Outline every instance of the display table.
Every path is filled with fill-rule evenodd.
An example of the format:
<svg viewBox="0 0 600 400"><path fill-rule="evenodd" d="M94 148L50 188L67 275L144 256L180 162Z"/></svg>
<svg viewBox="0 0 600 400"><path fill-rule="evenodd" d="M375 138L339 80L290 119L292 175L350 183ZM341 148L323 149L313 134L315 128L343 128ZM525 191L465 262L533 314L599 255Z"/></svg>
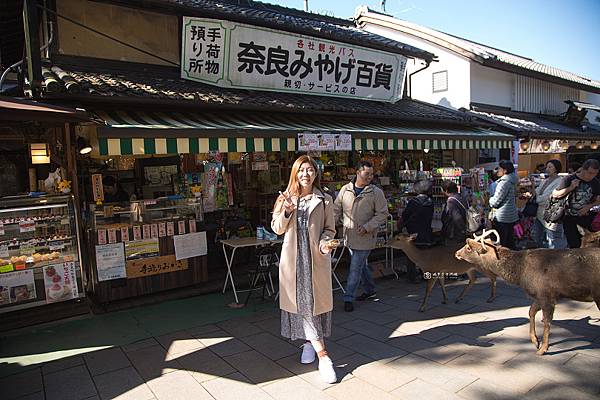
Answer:
<svg viewBox="0 0 600 400"><path fill-rule="evenodd" d="M229 281L234 293L235 302L239 303L238 297L231 268L233 264L234 259L237 249L247 247L254 247L256 248L264 246L272 246L284 242L281 239L272 241L262 239L258 239L255 237L250 237L246 238L241 238L222 240L223 251L225 258L227 269L227 273L222 293L225 293Z"/></svg>

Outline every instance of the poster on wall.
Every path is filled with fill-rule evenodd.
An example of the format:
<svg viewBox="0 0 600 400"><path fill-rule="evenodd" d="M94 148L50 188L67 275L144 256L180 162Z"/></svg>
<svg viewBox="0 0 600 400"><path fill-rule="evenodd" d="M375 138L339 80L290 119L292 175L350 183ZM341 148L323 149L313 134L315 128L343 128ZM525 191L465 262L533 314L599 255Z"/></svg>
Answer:
<svg viewBox="0 0 600 400"><path fill-rule="evenodd" d="M34 271L30 269L26 270L0 274L0 305L24 302L25 301L36 299L36 294L34 276Z"/></svg>
<svg viewBox="0 0 600 400"><path fill-rule="evenodd" d="M46 296L46 303L52 303L73 299L78 297L78 291L76 277L75 262L64 262L66 263L50 265L43 268L44 285Z"/></svg>
<svg viewBox="0 0 600 400"><path fill-rule="evenodd" d="M352 136L349 134L336 134L335 137L335 150L340 151L351 151L352 149Z"/></svg>
<svg viewBox="0 0 600 400"><path fill-rule="evenodd" d="M121 242L116 244L96 245L96 262L98 277L98 281L104 281L122 278L126 278L124 244Z"/></svg>
<svg viewBox="0 0 600 400"><path fill-rule="evenodd" d="M174 238L175 252L176 259L180 260L198 256L207 255L207 245L206 232L198 232L175 236Z"/></svg>
<svg viewBox="0 0 600 400"><path fill-rule="evenodd" d="M298 133L298 151L302 151L306 152L308 151L317 150L318 146L318 138L317 134L308 132Z"/></svg>
<svg viewBox="0 0 600 400"><path fill-rule="evenodd" d="M159 252L159 240L157 237L145 239L130 241L125 244L125 255L127 260L142 258L153 257L158 256Z"/></svg>

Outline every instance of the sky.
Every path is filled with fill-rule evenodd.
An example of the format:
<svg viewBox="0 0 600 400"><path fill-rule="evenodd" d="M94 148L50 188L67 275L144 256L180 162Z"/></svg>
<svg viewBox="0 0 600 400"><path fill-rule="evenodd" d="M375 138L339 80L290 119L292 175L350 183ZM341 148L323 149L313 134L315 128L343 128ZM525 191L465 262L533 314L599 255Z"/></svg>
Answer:
<svg viewBox="0 0 600 400"><path fill-rule="evenodd" d="M386 12L396 17L519 55L558 68L595 80L600 80L600 0L414 0L386 0ZM357 6L366 5L375 10L381 10L381 0L309 0L309 9L314 12L345 18L352 17ZM263 0L261 1L299 9L304 9L304 0Z"/></svg>

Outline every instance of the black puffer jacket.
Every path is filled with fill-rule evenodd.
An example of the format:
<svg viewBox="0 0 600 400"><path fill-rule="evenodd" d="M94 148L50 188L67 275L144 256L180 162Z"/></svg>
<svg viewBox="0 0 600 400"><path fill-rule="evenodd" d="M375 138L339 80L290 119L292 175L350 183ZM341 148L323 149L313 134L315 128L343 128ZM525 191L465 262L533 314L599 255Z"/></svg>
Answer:
<svg viewBox="0 0 600 400"><path fill-rule="evenodd" d="M433 219L434 207L432 199L428 196L423 194L417 196L412 198L408 201L407 206L402 215L403 226L406 227L409 234L417 233L416 244L427 244L432 243L433 239L431 224Z"/></svg>

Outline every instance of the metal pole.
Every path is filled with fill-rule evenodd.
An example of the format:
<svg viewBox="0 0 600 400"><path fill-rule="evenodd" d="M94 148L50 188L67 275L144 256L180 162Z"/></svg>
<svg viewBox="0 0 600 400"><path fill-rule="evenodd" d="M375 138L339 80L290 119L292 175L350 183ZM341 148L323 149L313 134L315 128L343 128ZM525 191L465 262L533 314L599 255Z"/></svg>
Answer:
<svg viewBox="0 0 600 400"><path fill-rule="evenodd" d="M304 11L309 12L308 0L304 0Z"/></svg>
<svg viewBox="0 0 600 400"><path fill-rule="evenodd" d="M37 7L34 0L25 0L23 4L23 14L25 34L26 56L27 60L28 74L27 74L33 97L37 97L40 91L42 79L39 34L39 23Z"/></svg>

